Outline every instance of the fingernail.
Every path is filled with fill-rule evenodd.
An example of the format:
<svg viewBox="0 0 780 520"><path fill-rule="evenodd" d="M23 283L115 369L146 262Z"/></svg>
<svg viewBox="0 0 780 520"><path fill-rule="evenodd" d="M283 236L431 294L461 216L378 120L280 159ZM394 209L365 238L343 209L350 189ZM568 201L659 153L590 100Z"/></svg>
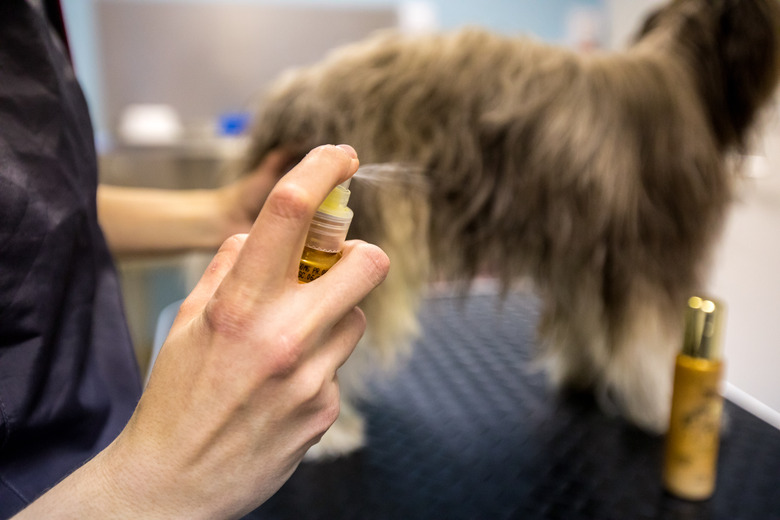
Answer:
<svg viewBox="0 0 780 520"><path fill-rule="evenodd" d="M357 158L357 154L353 147L347 144L341 144L336 146L340 148L343 150L354 159Z"/></svg>

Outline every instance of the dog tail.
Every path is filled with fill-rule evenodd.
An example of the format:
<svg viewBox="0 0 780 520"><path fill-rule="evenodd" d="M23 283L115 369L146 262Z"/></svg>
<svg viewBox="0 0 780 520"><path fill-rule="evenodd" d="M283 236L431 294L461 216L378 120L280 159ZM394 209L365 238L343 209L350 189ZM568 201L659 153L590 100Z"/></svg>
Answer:
<svg viewBox="0 0 780 520"><path fill-rule="evenodd" d="M764 104L770 100L780 78L780 0L676 0L656 12L646 20L639 34L639 40L655 37L671 36L673 51L685 61L689 69L695 71L695 79L707 109L719 148L724 151L731 148L743 149L746 145L747 133Z"/></svg>

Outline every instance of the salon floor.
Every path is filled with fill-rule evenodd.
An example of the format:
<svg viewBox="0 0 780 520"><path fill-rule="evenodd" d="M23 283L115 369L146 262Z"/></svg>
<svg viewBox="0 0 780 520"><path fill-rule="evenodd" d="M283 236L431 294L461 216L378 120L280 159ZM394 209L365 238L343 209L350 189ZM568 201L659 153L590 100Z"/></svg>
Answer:
<svg viewBox="0 0 780 520"><path fill-rule="evenodd" d="M777 311L780 292L780 125L778 124L748 165L749 176L741 182L738 197L726 226L723 237L715 258L715 266L711 284L711 292L725 301L728 307L725 347L727 378L726 396L780 429L780 416L780 316Z"/></svg>

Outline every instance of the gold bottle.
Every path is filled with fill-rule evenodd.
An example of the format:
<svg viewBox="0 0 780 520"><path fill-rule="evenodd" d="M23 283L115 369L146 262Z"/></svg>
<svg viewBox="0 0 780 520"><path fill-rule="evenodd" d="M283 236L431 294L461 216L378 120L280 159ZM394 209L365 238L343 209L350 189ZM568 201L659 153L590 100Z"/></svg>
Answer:
<svg viewBox="0 0 780 520"><path fill-rule="evenodd" d="M672 494L688 500L705 500L713 494L716 480L723 399L720 390L723 367L721 347L721 333L725 310L723 304L716 300L693 297L688 300L683 346L676 362L669 428L666 440L663 475L664 487Z"/></svg>
<svg viewBox="0 0 780 520"><path fill-rule="evenodd" d="M310 226L299 266L299 272L298 277L299 283L307 283L314 280L329 270L341 256L341 250L353 216L353 212L347 205L350 194L348 187L351 180L347 180L333 189L317 210Z"/></svg>

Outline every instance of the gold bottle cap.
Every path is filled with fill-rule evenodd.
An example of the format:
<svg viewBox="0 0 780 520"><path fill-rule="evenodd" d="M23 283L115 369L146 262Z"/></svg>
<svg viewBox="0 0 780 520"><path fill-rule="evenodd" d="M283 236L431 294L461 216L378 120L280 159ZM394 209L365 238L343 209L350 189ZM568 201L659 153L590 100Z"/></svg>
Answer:
<svg viewBox="0 0 780 520"><path fill-rule="evenodd" d="M722 332L725 309L725 304L715 299L694 296L688 300L685 324L685 332L682 350L683 354L693 357L712 360L719 360L722 356Z"/></svg>

